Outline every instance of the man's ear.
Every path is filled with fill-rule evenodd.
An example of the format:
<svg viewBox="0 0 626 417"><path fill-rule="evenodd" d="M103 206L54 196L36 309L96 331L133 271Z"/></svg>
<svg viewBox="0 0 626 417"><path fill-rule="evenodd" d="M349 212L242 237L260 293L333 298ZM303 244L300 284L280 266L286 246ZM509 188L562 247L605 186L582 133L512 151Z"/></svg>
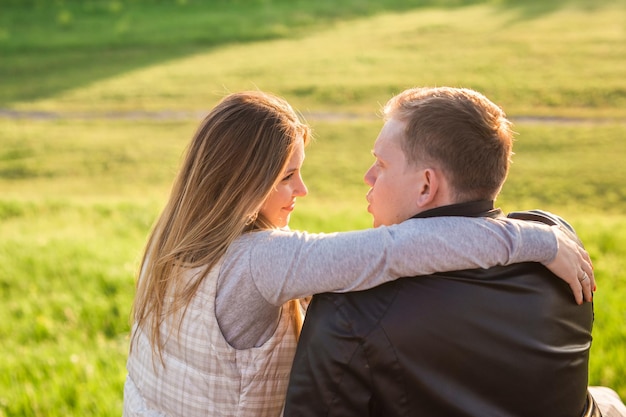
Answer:
<svg viewBox="0 0 626 417"><path fill-rule="evenodd" d="M419 208L423 208L429 206L434 202L438 192L439 192L440 180L437 171L429 168L423 170L420 176L420 186L419 193L417 199L417 204Z"/></svg>

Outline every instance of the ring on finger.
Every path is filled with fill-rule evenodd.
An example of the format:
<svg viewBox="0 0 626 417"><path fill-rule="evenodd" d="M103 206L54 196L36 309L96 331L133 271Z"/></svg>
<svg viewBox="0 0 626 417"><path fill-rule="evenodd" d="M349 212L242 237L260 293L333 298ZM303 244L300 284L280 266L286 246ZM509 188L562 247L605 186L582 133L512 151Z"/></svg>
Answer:
<svg viewBox="0 0 626 417"><path fill-rule="evenodd" d="M587 279L589 278L587 273L583 271L583 276L579 280L581 283Z"/></svg>

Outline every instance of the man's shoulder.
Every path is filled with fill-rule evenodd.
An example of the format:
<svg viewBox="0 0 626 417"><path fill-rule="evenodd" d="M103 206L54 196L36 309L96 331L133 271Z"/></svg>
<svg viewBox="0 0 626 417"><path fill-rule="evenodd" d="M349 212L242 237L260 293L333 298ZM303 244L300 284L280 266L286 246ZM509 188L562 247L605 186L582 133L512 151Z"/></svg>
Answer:
<svg viewBox="0 0 626 417"><path fill-rule="evenodd" d="M544 210L534 209L535 210L519 211L515 211L508 214L507 217L512 218L524 220L541 222L550 225L556 225L564 227L573 233L575 233L574 228L563 218L553 213Z"/></svg>
<svg viewBox="0 0 626 417"><path fill-rule="evenodd" d="M517 219L540 222L552 226L557 226L571 237L582 245L573 227L563 218L553 213L547 211L535 209L536 210L520 211L510 212L506 217Z"/></svg>

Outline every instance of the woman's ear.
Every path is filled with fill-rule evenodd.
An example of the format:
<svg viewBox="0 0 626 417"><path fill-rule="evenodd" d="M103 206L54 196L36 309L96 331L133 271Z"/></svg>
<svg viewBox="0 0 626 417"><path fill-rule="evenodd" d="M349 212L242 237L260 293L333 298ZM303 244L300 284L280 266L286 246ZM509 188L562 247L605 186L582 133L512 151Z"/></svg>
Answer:
<svg viewBox="0 0 626 417"><path fill-rule="evenodd" d="M419 191L417 199L417 206L421 209L428 208L435 200L439 191L439 177L437 171L430 168L425 168L420 175L420 180Z"/></svg>

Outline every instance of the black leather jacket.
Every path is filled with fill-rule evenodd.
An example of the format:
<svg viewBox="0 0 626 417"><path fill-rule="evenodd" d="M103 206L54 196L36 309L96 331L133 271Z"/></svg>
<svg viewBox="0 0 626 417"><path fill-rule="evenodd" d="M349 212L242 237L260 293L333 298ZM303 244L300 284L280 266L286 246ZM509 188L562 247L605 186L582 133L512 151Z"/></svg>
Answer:
<svg viewBox="0 0 626 417"><path fill-rule="evenodd" d="M285 416L413 416L446 417L527 416L576 417L596 413L592 399L587 398L588 363L593 317L592 303L577 305L567 284L538 263L523 263L486 269L466 270L414 278L403 278L370 290L345 294L321 294L314 297L308 311L294 363L286 401ZM420 217L439 215L498 216L502 213L493 208L492 202L483 201L440 208L423 213ZM572 228L559 218L543 212L524 212L514 216Z"/></svg>

